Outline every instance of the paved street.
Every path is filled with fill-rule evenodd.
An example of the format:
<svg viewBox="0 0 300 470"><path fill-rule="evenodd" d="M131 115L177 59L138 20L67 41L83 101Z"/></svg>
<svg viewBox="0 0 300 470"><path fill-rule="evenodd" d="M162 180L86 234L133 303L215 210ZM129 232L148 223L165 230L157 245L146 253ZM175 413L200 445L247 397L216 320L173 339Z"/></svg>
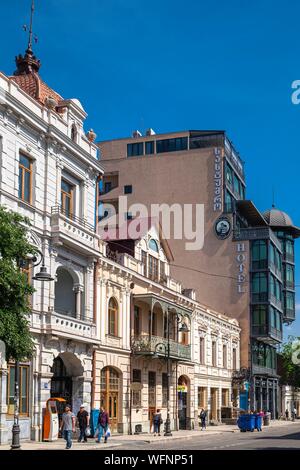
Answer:
<svg viewBox="0 0 300 470"><path fill-rule="evenodd" d="M199 449L208 450L255 450L262 449L266 450L285 449L300 449L300 423L293 423L283 426L273 426L269 428L264 428L262 433L256 431L252 433L230 432L226 432L219 434L198 436L180 440L167 441L159 442L159 440L154 444L149 444L146 448L144 443L127 443L121 446L118 450L125 449L129 449L166 450L195 450Z"/></svg>
<svg viewBox="0 0 300 470"><path fill-rule="evenodd" d="M164 436L155 438L151 435L130 436L126 435L113 436L105 446L102 442L100 445L95 443L94 439L89 439L88 444L74 442L72 450L150 450L210 450L253 450L262 449L266 450L281 449L300 449L300 422L293 422L272 422L271 426L263 428L261 433L256 431L252 433L241 433L236 426L224 426L209 427L205 432L195 431L184 431L174 432L172 437L166 439ZM32 442L22 443L22 450L63 450L65 446L64 440L60 439L52 443L44 443ZM10 446L0 446L0 450L8 450Z"/></svg>

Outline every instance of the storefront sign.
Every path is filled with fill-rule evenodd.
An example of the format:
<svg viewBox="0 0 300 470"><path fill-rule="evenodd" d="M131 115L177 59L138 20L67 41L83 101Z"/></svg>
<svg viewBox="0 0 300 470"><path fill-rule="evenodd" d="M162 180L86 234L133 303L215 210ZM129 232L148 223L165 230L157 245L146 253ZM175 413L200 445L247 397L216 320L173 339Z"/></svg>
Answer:
<svg viewBox="0 0 300 470"><path fill-rule="evenodd" d="M217 212L222 212L223 209L222 204L222 186L223 188L222 181L222 158L221 149L219 148L215 148L214 151L215 160L214 163L214 211Z"/></svg>
<svg viewBox="0 0 300 470"><path fill-rule="evenodd" d="M238 293L245 293L246 291L245 285L246 281L246 263L247 259L246 252L246 248L245 243L237 243L237 254L236 258L238 271L237 280L237 285Z"/></svg>
<svg viewBox="0 0 300 470"><path fill-rule="evenodd" d="M178 385L177 387L177 391L180 392L187 392L187 386L185 385Z"/></svg>

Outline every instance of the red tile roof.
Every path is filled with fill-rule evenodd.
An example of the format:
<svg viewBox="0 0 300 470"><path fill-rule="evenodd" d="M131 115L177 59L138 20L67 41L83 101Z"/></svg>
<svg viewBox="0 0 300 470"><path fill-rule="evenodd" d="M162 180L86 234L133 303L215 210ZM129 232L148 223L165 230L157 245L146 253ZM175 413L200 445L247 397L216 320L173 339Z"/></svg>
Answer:
<svg viewBox="0 0 300 470"><path fill-rule="evenodd" d="M64 100L60 95L53 90L45 83L41 79L37 73L32 72L27 74L21 75L11 76L10 79L14 81L24 91L30 96L35 99L40 103L44 105L46 101L46 99L50 97L54 99L58 103Z"/></svg>

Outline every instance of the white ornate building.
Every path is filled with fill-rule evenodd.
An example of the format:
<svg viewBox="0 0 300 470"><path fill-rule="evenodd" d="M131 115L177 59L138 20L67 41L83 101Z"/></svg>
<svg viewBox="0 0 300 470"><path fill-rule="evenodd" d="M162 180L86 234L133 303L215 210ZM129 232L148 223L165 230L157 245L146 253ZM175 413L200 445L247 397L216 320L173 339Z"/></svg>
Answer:
<svg viewBox="0 0 300 470"><path fill-rule="evenodd" d="M86 114L80 102L75 99L65 100L45 84L39 76L40 63L33 54L30 45L24 56L16 57L17 69L13 77L0 73L0 204L29 218L31 225L31 242L42 252L47 269L55 280L51 282L32 281L36 290L31 299L32 313L30 320L35 343L35 353L32 363L22 363L20 367L20 416L21 438L42 439L42 415L46 400L51 395L60 395L70 401L75 412L82 400L90 403L93 353L100 343L97 335L94 305L94 266L102 246L95 232L96 182L102 172L97 153L97 148L93 142L95 136L93 132L84 133L83 126ZM10 363L1 368L0 395L0 444L10 439L13 420L14 364ZM39 270L40 266L33 268L28 261L27 271L30 279Z"/></svg>
<svg viewBox="0 0 300 470"><path fill-rule="evenodd" d="M50 395L64 397L76 412L83 401L95 409L104 404L110 413L113 432L150 431L153 411L160 408L165 422L167 410L167 379L166 354L168 324L170 329L171 376L170 381L170 408L172 429L197 429L199 411L202 406L208 410L211 420L221 420L238 401L232 390L231 379L233 370L239 369L240 330L236 321L209 310L197 302L194 291L182 287L180 283L170 277L170 263L174 260L171 251L160 230L149 223L140 237L123 240L119 238L102 241L95 229L97 213L98 181L103 172L99 162L93 132L84 133L83 126L86 115L78 99L65 100L45 84L39 76L40 64L29 46L24 56L16 57L17 69L14 76L0 75L0 204L29 218L31 222L31 242L42 252L47 270L55 280L47 283L32 281L36 290L31 299L32 310L30 324L35 343L35 352L32 362L20 363L20 423L22 439L42 440L43 410ZM14 407L14 362L0 366L0 444L10 441ZM26 269L30 280L39 269L29 261ZM184 324L187 331L178 331Z"/></svg>

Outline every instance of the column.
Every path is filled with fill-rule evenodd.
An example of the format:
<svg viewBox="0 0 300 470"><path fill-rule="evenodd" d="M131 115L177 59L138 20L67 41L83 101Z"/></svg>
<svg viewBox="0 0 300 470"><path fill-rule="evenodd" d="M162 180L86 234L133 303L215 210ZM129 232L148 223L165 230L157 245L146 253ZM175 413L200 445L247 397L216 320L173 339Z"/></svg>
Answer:
<svg viewBox="0 0 300 470"><path fill-rule="evenodd" d="M50 282L49 291L49 300L48 311L54 311L55 303L55 284L56 280L55 278L56 274L56 259L58 254L56 250L52 248L50 248L50 272L51 276L55 279L54 283L53 281Z"/></svg>
<svg viewBox="0 0 300 470"><path fill-rule="evenodd" d="M7 408L7 379L8 373L6 363L1 366L0 362L0 444L8 444L8 439L12 436L9 436L9 430L7 426L6 420Z"/></svg>
<svg viewBox="0 0 300 470"><path fill-rule="evenodd" d="M84 309L83 316L82 314L83 319L91 321L93 320L93 297L94 296L90 294L93 294L94 284L94 280L93 276L94 272L94 262L92 261L86 266L85 271L85 296Z"/></svg>
<svg viewBox="0 0 300 470"><path fill-rule="evenodd" d="M207 414L208 414L207 418L208 424L211 419L211 388L209 387L207 387Z"/></svg>
<svg viewBox="0 0 300 470"><path fill-rule="evenodd" d="M57 157L56 166L56 205L61 205L61 181L63 165L62 160L60 157Z"/></svg>
<svg viewBox="0 0 300 470"><path fill-rule="evenodd" d="M76 319L81 320L82 318L82 298L83 286L78 284L75 284L73 288L74 291L76 296L75 301L76 315Z"/></svg>

